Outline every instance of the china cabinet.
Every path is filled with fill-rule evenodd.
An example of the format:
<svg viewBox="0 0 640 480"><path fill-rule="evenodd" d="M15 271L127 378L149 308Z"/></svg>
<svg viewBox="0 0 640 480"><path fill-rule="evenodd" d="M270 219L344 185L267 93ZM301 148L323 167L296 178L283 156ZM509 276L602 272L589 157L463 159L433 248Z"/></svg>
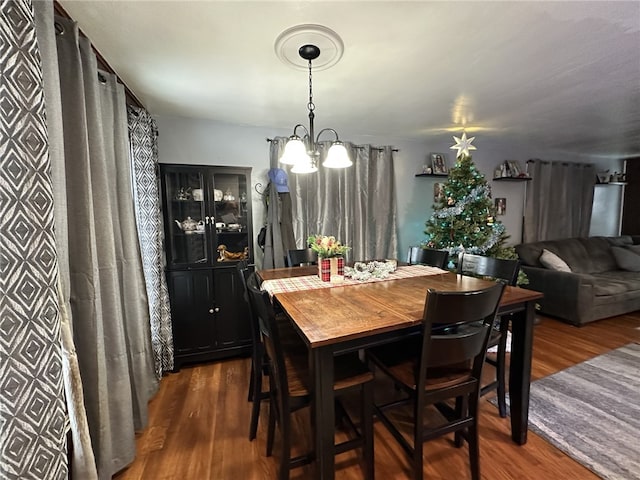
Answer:
<svg viewBox="0 0 640 480"><path fill-rule="evenodd" d="M160 164L165 235L166 272L169 291L173 326L175 361L176 371L185 363L204 361L249 353L251 341L248 313L243 297L242 287L236 274L236 264L242 258L253 264L253 253L250 187L250 168Z"/></svg>

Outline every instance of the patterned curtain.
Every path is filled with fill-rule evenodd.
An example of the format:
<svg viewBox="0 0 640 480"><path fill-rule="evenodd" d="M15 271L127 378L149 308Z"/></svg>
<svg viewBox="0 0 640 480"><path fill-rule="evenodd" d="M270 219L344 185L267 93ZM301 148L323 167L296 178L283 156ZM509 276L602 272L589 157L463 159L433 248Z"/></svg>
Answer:
<svg viewBox="0 0 640 480"><path fill-rule="evenodd" d="M344 244L351 247L347 255L347 260L353 261L392 258L397 258L397 223L393 149L389 146L377 147L367 145L357 146L345 141L345 145L354 164L350 168L336 170L322 167L323 155L320 159L319 172L310 174L291 174L287 165L289 189L292 199L292 215L294 232L298 248L305 248L306 239L313 234L333 235ZM281 148L271 148L271 162L278 160L273 158ZM328 150L330 144L326 141L322 153ZM282 147L282 137L275 139Z"/></svg>
<svg viewBox="0 0 640 480"><path fill-rule="evenodd" d="M158 181L157 125L146 110L129 105L128 112L128 123L131 151L131 157L133 176L133 185L138 233L144 269L151 323L151 333L155 364L155 372L159 379L165 371L172 370L174 361L171 318L168 291L163 266L163 230Z"/></svg>
<svg viewBox="0 0 640 480"><path fill-rule="evenodd" d="M54 233L54 208L47 133L40 52L36 39L34 13L31 2L24 0L0 0L0 95L2 106L2 121L0 127L0 479L65 479L68 475L65 443L68 424L64 400L60 335L60 312L57 294L58 264Z"/></svg>

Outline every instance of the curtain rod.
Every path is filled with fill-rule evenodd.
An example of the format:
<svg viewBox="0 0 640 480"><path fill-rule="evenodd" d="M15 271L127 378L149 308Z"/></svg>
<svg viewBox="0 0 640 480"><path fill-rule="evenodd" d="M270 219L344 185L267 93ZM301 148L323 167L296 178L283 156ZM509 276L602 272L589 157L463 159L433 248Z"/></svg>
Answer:
<svg viewBox="0 0 640 480"><path fill-rule="evenodd" d="M91 47L95 54L96 55L99 67L111 74L115 75L118 81L124 86L126 98L131 103L141 108L145 108L142 103L128 87L117 74L105 59L95 47L91 41ZM54 0L54 13L60 16L75 21L64 9L57 0ZM79 33L84 37L91 40L82 30L78 26Z"/></svg>
<svg viewBox="0 0 640 480"><path fill-rule="evenodd" d="M384 149L384 147L371 147L375 150L379 151L383 151ZM359 149L363 149L367 147L362 146L354 145L354 148ZM272 142L275 140L271 138L266 137L268 138L264 139L268 142ZM397 148L392 148L392 152L399 152L399 149Z"/></svg>

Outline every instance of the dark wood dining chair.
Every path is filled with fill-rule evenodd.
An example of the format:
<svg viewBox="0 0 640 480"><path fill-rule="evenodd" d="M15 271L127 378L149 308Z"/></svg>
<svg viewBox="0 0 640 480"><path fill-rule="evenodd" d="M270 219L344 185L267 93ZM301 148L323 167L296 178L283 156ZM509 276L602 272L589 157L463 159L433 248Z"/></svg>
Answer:
<svg viewBox="0 0 640 480"><path fill-rule="evenodd" d="M256 438L260 411L262 401L269 400L269 391L263 384L263 377L269 374L269 365L262 339L257 315L249 298L248 285L250 284L255 288L260 288L259 277L252 274L255 267L246 260L240 260L236 266L243 288L243 297L247 303L250 317L250 327L252 344L250 378L248 393L248 401L252 403L250 420L249 437L250 442ZM304 352L306 348L292 328L284 328L283 342L287 344L289 349ZM288 325L289 321L283 313L278 313L276 317L280 323Z"/></svg>
<svg viewBox="0 0 640 480"><path fill-rule="evenodd" d="M263 375L267 374L268 363L265 354L262 342L257 318L250 302L247 287L247 282L253 270L253 266L250 266L246 260L241 260L236 264L236 268L243 287L243 296L248 306L250 318L250 326L252 345L250 379L248 393L248 399L252 404L252 408L250 420L249 438L250 442L256 438L261 402L268 399L268 391L264 393L262 383Z"/></svg>
<svg viewBox="0 0 640 480"><path fill-rule="evenodd" d="M309 248L307 249L296 249L288 250L287 261L288 266L292 267L304 265L317 265L318 259L317 252L313 251L313 250Z"/></svg>
<svg viewBox="0 0 640 480"><path fill-rule="evenodd" d="M270 396L269 429L267 440L267 457L272 455L276 426L279 426L282 448L278 478L282 480L288 480L290 469L307 464L313 460L313 452L291 459L291 414L300 409L309 406L311 398L309 385L310 377L308 366L308 355L304 352L288 349L281 337L281 324L277 319L268 294L253 285L250 278L248 286L250 300L259 320L260 330L269 362ZM334 385L334 393L340 394L353 389L360 389L360 417L359 425L355 424L347 414L347 410L339 402L336 406L336 411L345 414L346 424L354 429L354 437L334 446L334 453L338 454L356 448L362 448L363 454L365 479L374 479L373 434L373 413L372 392L373 374L356 354L350 355L340 355L335 358ZM334 421L327 418L328 423Z"/></svg>
<svg viewBox="0 0 640 480"><path fill-rule="evenodd" d="M481 376L489 338L504 285L499 283L486 289L468 292L443 292L430 289L427 294L422 327L422 334L410 336L403 340L367 350L366 355L371 365L375 366L379 372L391 378L406 396L381 404L375 404L374 409L377 416L410 457L415 480L423 479L423 443L450 433L455 433L455 446L460 447L465 439L468 444L472 480L480 480L478 421L478 408ZM390 410L409 404L412 408L411 435L405 437L407 422L406 415L395 419ZM431 426L432 417L427 417L426 410L430 406L435 408L444 419Z"/></svg>
<svg viewBox="0 0 640 480"><path fill-rule="evenodd" d="M500 281L512 286L516 286L520 265L517 259L501 259L473 254L461 253L458 258L457 272L460 274L487 278ZM481 387L481 397L497 389L497 398L499 413L502 418L507 417L506 404L506 356L509 320L508 316L501 316L498 320L490 338L488 348L497 347L495 359L487 356L486 361L495 368L496 375L493 381Z"/></svg>
<svg viewBox="0 0 640 480"><path fill-rule="evenodd" d="M411 246L408 251L407 258L407 263L410 265L419 264L433 266L446 269L448 262L448 258L449 256L447 251L427 248L424 248L420 246Z"/></svg>

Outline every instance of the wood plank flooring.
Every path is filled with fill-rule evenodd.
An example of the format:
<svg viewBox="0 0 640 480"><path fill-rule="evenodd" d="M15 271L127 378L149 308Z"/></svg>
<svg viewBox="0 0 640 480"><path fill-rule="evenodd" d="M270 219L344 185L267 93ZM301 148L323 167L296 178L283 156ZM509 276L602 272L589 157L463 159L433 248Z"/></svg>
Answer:
<svg viewBox="0 0 640 480"><path fill-rule="evenodd" d="M116 480L250 480L276 479L279 452L277 442L273 458L267 458L264 453L268 408L263 405L257 439L250 443L248 439L250 405L247 399L249 359L241 358L183 368L180 372L166 375L162 380L159 392L150 403L149 425L137 438L137 454L135 462L116 476ZM548 478L590 480L600 478L530 431L527 445L518 446L510 441L509 420L500 418L495 407L486 401L482 401L481 436L481 462L482 478L491 480L534 479ZM640 311L633 314L603 320L578 328L544 317L535 328L533 380L541 378L598 355L631 342L640 342ZM461 449L453 448L450 440L445 438L425 444L425 478L443 480L470 478L466 445ZM381 423L375 422L376 479L392 480L409 478L410 472L406 456ZM347 480L363 478L357 453L349 452L336 458L336 478ZM300 453L309 448L308 412L298 412L294 424L294 444ZM310 466L292 470L291 479L306 479L311 477Z"/></svg>

